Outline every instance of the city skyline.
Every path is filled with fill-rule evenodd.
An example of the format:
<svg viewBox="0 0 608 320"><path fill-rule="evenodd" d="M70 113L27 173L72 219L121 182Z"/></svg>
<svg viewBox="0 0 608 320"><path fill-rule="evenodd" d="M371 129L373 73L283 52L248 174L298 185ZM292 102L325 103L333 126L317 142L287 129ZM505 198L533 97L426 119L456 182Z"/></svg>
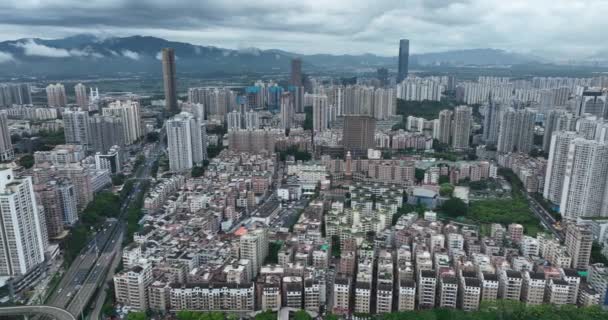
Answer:
<svg viewBox="0 0 608 320"><path fill-rule="evenodd" d="M253 47L282 49L303 53L373 53L393 56L395 52L392 42L405 36L413 42L412 53L479 48L494 48L520 52L558 59L567 59L592 56L607 51L600 34L591 31L602 27L608 7L601 1L569 2L565 1L534 3L519 1L514 4L497 1L408 1L404 2L382 1L373 5L366 1L323 3L317 1L248 3L226 4L219 1L210 1L201 7L186 0L159 6L154 1L140 1L135 4L127 1L99 1L88 4L67 0L50 3L32 3L25 5L10 3L0 5L0 16L6 17L0 27L0 39L37 37L54 38L86 32L104 37L135 34L161 36L178 41L238 49ZM559 22L572 16L585 17L576 24L568 25ZM536 8L550 9L550 14L545 15ZM522 24L527 26L525 33L520 32ZM125 18L124 12L134 13Z"/></svg>

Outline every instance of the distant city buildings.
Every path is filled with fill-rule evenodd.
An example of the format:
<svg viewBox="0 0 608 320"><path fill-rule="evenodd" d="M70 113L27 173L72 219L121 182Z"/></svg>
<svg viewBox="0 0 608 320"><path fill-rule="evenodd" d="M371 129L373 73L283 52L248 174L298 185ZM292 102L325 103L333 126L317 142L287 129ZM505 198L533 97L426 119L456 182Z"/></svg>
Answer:
<svg viewBox="0 0 608 320"><path fill-rule="evenodd" d="M0 113L0 161L8 161L14 159L14 151L11 140L11 137L8 125L7 115L4 113Z"/></svg>
<svg viewBox="0 0 608 320"><path fill-rule="evenodd" d="M87 90L86 86L81 83L79 83L74 86L76 104L79 107L84 110L88 110L89 108L89 101L87 93Z"/></svg>
<svg viewBox="0 0 608 320"><path fill-rule="evenodd" d="M9 107L13 105L31 105L32 103L31 90L29 84L23 83L19 84L5 83L7 84L0 84L0 106L5 107Z"/></svg>
<svg viewBox="0 0 608 320"><path fill-rule="evenodd" d="M46 88L47 99L47 103L49 107L67 107L67 98L65 90L63 84L58 83L56 84L49 84Z"/></svg>

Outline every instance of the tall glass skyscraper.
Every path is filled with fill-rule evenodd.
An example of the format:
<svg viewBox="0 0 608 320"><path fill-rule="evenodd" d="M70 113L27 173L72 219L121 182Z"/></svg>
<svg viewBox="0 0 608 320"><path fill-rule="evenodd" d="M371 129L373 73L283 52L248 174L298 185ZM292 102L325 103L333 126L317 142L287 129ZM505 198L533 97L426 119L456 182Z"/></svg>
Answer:
<svg viewBox="0 0 608 320"><path fill-rule="evenodd" d="M399 53L398 70L397 83L399 83L406 78L408 74L409 52L409 39L401 39L400 42Z"/></svg>

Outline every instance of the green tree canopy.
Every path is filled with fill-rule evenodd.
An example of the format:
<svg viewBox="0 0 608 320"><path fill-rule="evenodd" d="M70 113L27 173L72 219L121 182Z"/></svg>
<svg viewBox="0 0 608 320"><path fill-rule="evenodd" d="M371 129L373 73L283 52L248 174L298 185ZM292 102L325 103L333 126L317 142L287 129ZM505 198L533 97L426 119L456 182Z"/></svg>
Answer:
<svg viewBox="0 0 608 320"><path fill-rule="evenodd" d="M312 320L312 318L307 312L303 310L298 310L294 315L294 320Z"/></svg>
<svg viewBox="0 0 608 320"><path fill-rule="evenodd" d="M33 155L29 154L27 154L23 156L18 160L19 165L20 165L27 169L32 168L35 163Z"/></svg>
<svg viewBox="0 0 608 320"><path fill-rule="evenodd" d="M445 196L450 197L452 196L454 190L454 186L452 184L448 183L444 183L440 185L439 193L441 196Z"/></svg>
<svg viewBox="0 0 608 320"><path fill-rule="evenodd" d="M145 312L129 312L127 315L126 319L129 320L147 320L147 317Z"/></svg>
<svg viewBox="0 0 608 320"><path fill-rule="evenodd" d="M468 208L467 204L462 201L461 199L457 198L450 198L442 204L441 208L441 211L451 217L458 217L467 215L468 209Z"/></svg>

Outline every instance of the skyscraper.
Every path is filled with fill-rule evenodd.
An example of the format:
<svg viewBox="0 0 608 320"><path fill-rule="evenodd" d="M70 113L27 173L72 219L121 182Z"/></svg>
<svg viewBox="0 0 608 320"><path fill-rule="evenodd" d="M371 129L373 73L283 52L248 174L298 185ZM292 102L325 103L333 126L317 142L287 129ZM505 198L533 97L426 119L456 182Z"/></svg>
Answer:
<svg viewBox="0 0 608 320"><path fill-rule="evenodd" d="M312 95L313 103L313 131L315 132L326 131L329 127L329 116L328 99L326 95L321 95L316 94Z"/></svg>
<svg viewBox="0 0 608 320"><path fill-rule="evenodd" d="M281 96L280 103L281 128L286 129L290 129L292 124L294 113L294 105L291 93L287 92L283 92Z"/></svg>
<svg viewBox="0 0 608 320"><path fill-rule="evenodd" d="M550 143L549 156L546 172L543 194L544 198L555 204L560 204L569 151L570 143L576 138L581 136L575 132L560 131L554 132Z"/></svg>
<svg viewBox="0 0 608 320"><path fill-rule="evenodd" d="M452 147L457 150L461 150L469 148L469 139L471 131L472 121L472 108L467 106L457 106L454 112L453 128Z"/></svg>
<svg viewBox="0 0 608 320"><path fill-rule="evenodd" d="M60 83L56 84L50 84L46 87L47 101L48 106L53 107L67 107L67 100L64 86Z"/></svg>
<svg viewBox="0 0 608 320"><path fill-rule="evenodd" d="M117 100L117 101L110 103L107 108L102 108L102 114L105 116L115 116L121 119L123 126L123 131L124 137L123 142L128 145L133 143L143 136L143 130L141 120L139 102L130 100L124 101Z"/></svg>
<svg viewBox="0 0 608 320"><path fill-rule="evenodd" d="M93 115L95 116L89 117L89 124L90 140L89 145L92 150L96 152L106 153L111 147L116 146L124 146L124 128L121 117L113 116Z"/></svg>
<svg viewBox="0 0 608 320"><path fill-rule="evenodd" d="M497 147L497 152L507 153L516 151L526 153L531 152L533 145L534 129L536 116L536 112L531 109L516 110L512 108L509 108L503 113L500 125Z"/></svg>
<svg viewBox="0 0 608 320"><path fill-rule="evenodd" d="M82 83L78 83L74 88L75 92L76 103L78 106L84 110L88 110L88 105L89 107L87 92L86 85L85 87Z"/></svg>
<svg viewBox="0 0 608 320"><path fill-rule="evenodd" d="M592 140L588 140L581 138L576 138L571 141L569 146L560 207L560 212L564 219L571 220L576 220L577 217L583 217L608 216L608 204L606 200L606 182L608 178L608 146L604 143Z"/></svg>
<svg viewBox="0 0 608 320"><path fill-rule="evenodd" d="M452 135L452 122L453 112L450 110L442 110L439 114L439 127L438 132L439 130L438 138L439 142L446 144L450 144L450 139Z"/></svg>
<svg viewBox="0 0 608 320"><path fill-rule="evenodd" d="M8 125L7 115L4 113L0 113L0 161L5 161L14 159L14 152L12 144L9 130Z"/></svg>
<svg viewBox="0 0 608 320"><path fill-rule="evenodd" d="M398 71L397 80L397 84L407 78L409 65L409 40L405 39L400 39L399 54Z"/></svg>
<svg viewBox="0 0 608 320"><path fill-rule="evenodd" d="M201 127L199 122L189 113L183 112L174 116L166 122L167 139L168 143L169 163L171 171L181 171L191 169L193 166L202 164L203 158L203 148L201 136Z"/></svg>
<svg viewBox="0 0 608 320"><path fill-rule="evenodd" d="M64 130L65 134L65 140L67 144L75 144L82 145L85 147L87 147L91 139L90 135L89 126L89 116L87 111L83 111L79 109L77 110L65 110L63 113Z"/></svg>
<svg viewBox="0 0 608 320"><path fill-rule="evenodd" d="M228 132L241 130L242 124L241 126L242 121L242 117L240 112L237 112L236 110L226 114L226 127Z"/></svg>
<svg viewBox="0 0 608 320"><path fill-rule="evenodd" d="M576 126L576 119L572 113L566 111L561 109L552 110L548 115L544 125L543 148L543 152L549 152L552 138L554 132L559 131L574 131Z"/></svg>
<svg viewBox="0 0 608 320"><path fill-rule="evenodd" d="M490 93L484 116L483 129L483 141L488 145L496 145L498 140L499 131L500 123L500 104L499 104L492 100L491 92Z"/></svg>
<svg viewBox="0 0 608 320"><path fill-rule="evenodd" d="M165 102L166 110L172 113L176 113L179 111L178 108L176 86L176 77L175 58L175 54L173 48L162 48L162 59L163 79L165 98Z"/></svg>
<svg viewBox="0 0 608 320"><path fill-rule="evenodd" d="M302 79L302 60L299 58L295 58L291 60L291 63L290 85L298 87L302 87L303 86Z"/></svg>
<svg viewBox="0 0 608 320"><path fill-rule="evenodd" d="M27 274L44 261L44 257L46 233L42 219L44 219L39 212L30 177L22 178L17 178L11 169L0 169L0 176L0 213L3 222L0 226L0 232L4 236L0 238L0 276L18 276Z"/></svg>
<svg viewBox="0 0 608 320"><path fill-rule="evenodd" d="M259 113L253 110L250 110L245 113L245 129L248 130L254 130L259 129L260 126Z"/></svg>
<svg viewBox="0 0 608 320"><path fill-rule="evenodd" d="M357 151L361 152L374 147L375 143L374 138L375 137L376 121L373 117L365 116L344 116L343 139L343 144L346 151L350 151L354 153Z"/></svg>

